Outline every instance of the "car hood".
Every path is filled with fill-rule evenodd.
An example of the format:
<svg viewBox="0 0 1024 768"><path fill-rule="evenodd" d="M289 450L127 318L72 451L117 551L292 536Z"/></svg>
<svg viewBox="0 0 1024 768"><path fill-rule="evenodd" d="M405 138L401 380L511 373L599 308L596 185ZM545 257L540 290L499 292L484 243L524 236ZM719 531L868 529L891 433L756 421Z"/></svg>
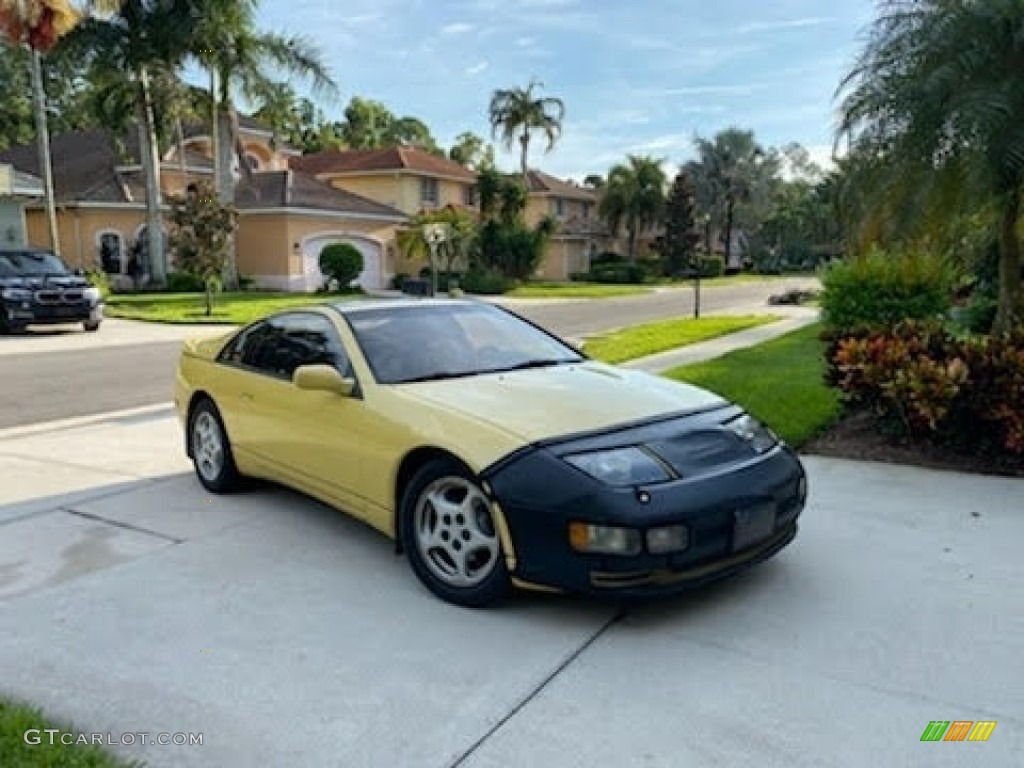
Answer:
<svg viewBox="0 0 1024 768"><path fill-rule="evenodd" d="M91 283L83 277L72 275L61 275L59 276L49 276L45 278L41 276L12 276L0 278L0 286L11 288L22 288L36 290L43 288L58 288L65 289L72 288L76 289L88 287Z"/></svg>
<svg viewBox="0 0 1024 768"><path fill-rule="evenodd" d="M585 363L432 382L398 385L405 394L430 405L458 412L497 427L530 442L612 427L668 414L702 409L727 404L721 397L700 388L645 373L589 361Z"/></svg>

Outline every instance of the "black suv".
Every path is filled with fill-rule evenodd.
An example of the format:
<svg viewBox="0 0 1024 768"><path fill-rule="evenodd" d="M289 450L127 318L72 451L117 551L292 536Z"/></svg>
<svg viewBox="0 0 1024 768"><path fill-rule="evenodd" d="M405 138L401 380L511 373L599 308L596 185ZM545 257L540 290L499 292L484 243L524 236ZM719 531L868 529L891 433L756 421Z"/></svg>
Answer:
<svg viewBox="0 0 1024 768"><path fill-rule="evenodd" d="M103 303L99 291L79 272L72 272L62 260L51 251L28 248L12 250L0 250L0 334L19 331L32 324L51 324L81 322L86 331L97 331L102 321Z"/></svg>

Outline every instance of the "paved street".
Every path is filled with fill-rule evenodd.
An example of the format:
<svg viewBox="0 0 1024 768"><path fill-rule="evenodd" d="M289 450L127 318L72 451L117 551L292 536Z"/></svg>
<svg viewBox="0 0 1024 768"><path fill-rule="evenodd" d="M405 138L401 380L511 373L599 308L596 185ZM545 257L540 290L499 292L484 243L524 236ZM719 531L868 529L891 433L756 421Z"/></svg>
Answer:
<svg viewBox="0 0 1024 768"><path fill-rule="evenodd" d="M108 319L98 334L85 334L77 327L64 331L45 330L15 337L0 337L0 364L5 382L0 390L0 428L102 412L168 401L181 338L199 333L219 333L220 329L161 326ZM650 295L586 301L563 301L501 300L519 313L563 336L575 336L693 312L693 295L690 289L674 289ZM707 313L765 311L768 296L788 286L798 287L815 283L814 279L796 278L782 282L750 283L704 289L701 310Z"/></svg>
<svg viewBox="0 0 1024 768"><path fill-rule="evenodd" d="M620 611L615 606L564 597L520 595L498 611L470 611L443 604L424 590L385 538L321 505L276 487L211 498L194 480L180 446L180 429L166 408L153 408L74 427L43 425L0 433L0 694L24 697L89 732L203 733L203 746L126 746L122 754L162 766L372 767L705 766L755 765L765 768L1016 766L1024 764L1024 672L1024 566L1018 547L1024 536L1024 489L1020 481L808 457L811 494L798 540L777 558L736 579L688 597ZM988 743L920 743L929 720L997 720Z"/></svg>

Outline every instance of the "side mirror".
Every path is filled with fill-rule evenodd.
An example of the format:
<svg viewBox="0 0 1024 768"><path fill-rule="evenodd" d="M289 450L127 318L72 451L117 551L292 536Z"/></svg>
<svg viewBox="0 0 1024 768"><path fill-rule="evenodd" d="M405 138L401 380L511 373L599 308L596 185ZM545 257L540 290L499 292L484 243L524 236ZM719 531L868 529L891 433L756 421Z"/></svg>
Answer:
<svg viewBox="0 0 1024 768"><path fill-rule="evenodd" d="M355 379L343 377L336 368L325 364L302 365L294 370L292 382L300 390L330 392L346 397L351 396L355 388Z"/></svg>

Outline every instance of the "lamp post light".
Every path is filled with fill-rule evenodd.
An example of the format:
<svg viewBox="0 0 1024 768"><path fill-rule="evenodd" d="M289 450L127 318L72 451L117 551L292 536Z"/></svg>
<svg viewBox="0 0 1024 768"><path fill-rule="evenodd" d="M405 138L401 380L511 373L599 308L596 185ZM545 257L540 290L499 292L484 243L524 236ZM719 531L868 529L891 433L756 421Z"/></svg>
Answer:
<svg viewBox="0 0 1024 768"><path fill-rule="evenodd" d="M424 225L423 230L423 236L428 246L430 254L432 283L431 290L431 295L436 297L438 289L437 260L437 254L440 247L448 238L447 226L443 223L439 222L435 222Z"/></svg>
<svg viewBox="0 0 1024 768"><path fill-rule="evenodd" d="M698 259L695 280L695 291L694 318L700 318L700 292L701 278L704 260ZM710 260L711 256L711 213L705 213L703 217L705 232L705 245L706 253L705 258Z"/></svg>

